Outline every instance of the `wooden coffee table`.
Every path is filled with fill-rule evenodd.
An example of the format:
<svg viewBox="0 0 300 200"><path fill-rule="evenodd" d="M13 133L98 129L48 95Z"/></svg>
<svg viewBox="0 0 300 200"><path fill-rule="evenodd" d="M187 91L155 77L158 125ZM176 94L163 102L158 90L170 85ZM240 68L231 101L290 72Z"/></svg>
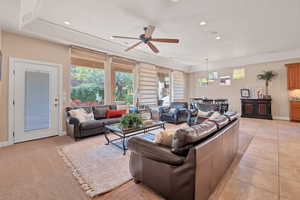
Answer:
<svg viewBox="0 0 300 200"><path fill-rule="evenodd" d="M107 125L104 127L108 130L106 131L105 132L105 137L107 141L106 145L112 144L119 148L123 150L123 155L125 155L127 150L127 141L126 143L127 138L137 135L146 134L150 134L155 135L149 132L150 131L155 130L160 128L165 129L165 122L161 121L153 121L153 123L148 125L144 125L138 128L125 129L121 128L120 123L113 124L109 125ZM111 133L118 137L118 138L110 140L108 136L108 133Z"/></svg>

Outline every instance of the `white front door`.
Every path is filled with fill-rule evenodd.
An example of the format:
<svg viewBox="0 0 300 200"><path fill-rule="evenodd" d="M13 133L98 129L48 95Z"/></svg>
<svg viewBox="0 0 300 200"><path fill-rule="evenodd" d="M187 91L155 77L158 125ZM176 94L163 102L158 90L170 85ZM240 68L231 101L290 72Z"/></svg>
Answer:
<svg viewBox="0 0 300 200"><path fill-rule="evenodd" d="M59 109L58 102L59 104L58 91L58 68L45 64L32 63L20 60L15 60L14 63L14 133L15 131L14 140L16 142L21 142L41 138L58 135L59 130Z"/></svg>

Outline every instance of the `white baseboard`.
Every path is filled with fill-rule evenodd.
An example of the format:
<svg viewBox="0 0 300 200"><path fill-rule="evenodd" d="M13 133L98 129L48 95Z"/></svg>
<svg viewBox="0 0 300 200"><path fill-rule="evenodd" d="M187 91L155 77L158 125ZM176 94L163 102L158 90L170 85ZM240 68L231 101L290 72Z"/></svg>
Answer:
<svg viewBox="0 0 300 200"><path fill-rule="evenodd" d="M7 141L0 141L0 148L3 147L8 146L14 144L13 142ZM60 131L58 135L61 136L62 136L66 135L66 131Z"/></svg>
<svg viewBox="0 0 300 200"><path fill-rule="evenodd" d="M66 135L66 131L60 131L59 134L59 136L63 136Z"/></svg>
<svg viewBox="0 0 300 200"><path fill-rule="evenodd" d="M289 121L291 119L289 117L275 116L272 118L275 120L285 120Z"/></svg>
<svg viewBox="0 0 300 200"><path fill-rule="evenodd" d="M0 143L0 148L3 147L8 146L14 144L8 141L3 141L1 142Z"/></svg>

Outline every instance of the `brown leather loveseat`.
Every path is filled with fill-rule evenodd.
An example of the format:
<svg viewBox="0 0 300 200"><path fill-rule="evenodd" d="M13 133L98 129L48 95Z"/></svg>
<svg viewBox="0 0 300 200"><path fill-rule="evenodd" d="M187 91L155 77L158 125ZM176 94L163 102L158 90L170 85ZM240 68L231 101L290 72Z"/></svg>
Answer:
<svg viewBox="0 0 300 200"><path fill-rule="evenodd" d="M204 200L208 199L232 162L238 150L238 137L239 119L236 113L230 112L227 116L223 115L212 121L207 121L191 127L177 130L173 137L172 146L171 148L163 146L139 137L130 138L128 142L128 147L131 151L130 162L130 171L136 183L140 182L149 187L168 200Z"/></svg>

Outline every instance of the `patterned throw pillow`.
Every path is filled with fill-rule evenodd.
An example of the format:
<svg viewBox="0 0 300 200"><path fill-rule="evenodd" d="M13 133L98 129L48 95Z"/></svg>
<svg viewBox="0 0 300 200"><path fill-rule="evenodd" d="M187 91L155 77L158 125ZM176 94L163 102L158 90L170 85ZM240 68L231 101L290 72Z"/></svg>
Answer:
<svg viewBox="0 0 300 200"><path fill-rule="evenodd" d="M198 115L196 116L201 117L207 117L209 115L210 111L205 112L205 111L198 110Z"/></svg>
<svg viewBox="0 0 300 200"><path fill-rule="evenodd" d="M209 118L209 120L213 120L219 117L220 117L221 114L218 112L214 112Z"/></svg>
<svg viewBox="0 0 300 200"><path fill-rule="evenodd" d="M78 119L80 123L86 122L87 121L94 120L94 117L93 112L89 113L87 113L84 109L80 108L81 109L76 109L69 111L70 116Z"/></svg>
<svg viewBox="0 0 300 200"><path fill-rule="evenodd" d="M160 132L155 135L155 139L154 142L158 144L164 145L170 147L172 146L173 135L175 134L176 130L170 129L169 130L165 130Z"/></svg>
<svg viewBox="0 0 300 200"><path fill-rule="evenodd" d="M126 110L126 113L129 113L129 105L116 105L117 108L115 109L120 110Z"/></svg>
<svg viewBox="0 0 300 200"><path fill-rule="evenodd" d="M160 132L155 135L155 143L164 145L169 147L173 146L172 145L173 136L178 129L190 128L189 127L187 123L184 123L182 124L170 127L167 128L169 129Z"/></svg>

